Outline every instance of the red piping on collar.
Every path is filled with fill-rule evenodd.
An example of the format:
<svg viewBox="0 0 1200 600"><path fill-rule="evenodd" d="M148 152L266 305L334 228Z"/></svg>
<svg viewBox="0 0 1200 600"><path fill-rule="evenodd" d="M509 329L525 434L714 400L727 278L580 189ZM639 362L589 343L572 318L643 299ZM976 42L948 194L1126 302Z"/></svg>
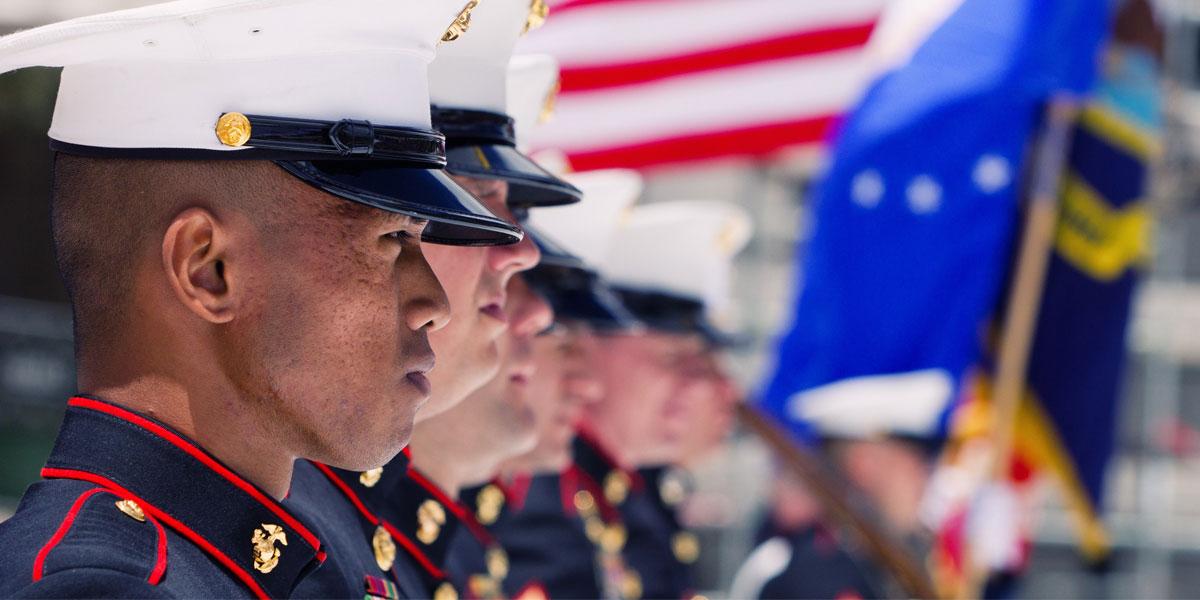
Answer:
<svg viewBox="0 0 1200 600"><path fill-rule="evenodd" d="M430 480L415 467L410 466L408 470L408 474L413 480L453 513L461 521L465 521L465 509L454 500L449 497L438 485Z"/></svg>
<svg viewBox="0 0 1200 600"><path fill-rule="evenodd" d="M98 411L120 418L139 426L159 436L187 453L249 495L275 514L302 537L315 551L319 561L324 562L325 552L321 550L321 541L281 506L252 484L243 479L202 450L172 431L135 413L108 403L88 398L75 397L68 400L68 406Z"/></svg>
<svg viewBox="0 0 1200 600"><path fill-rule="evenodd" d="M617 458L590 428L581 424L577 429L577 435L583 439L603 460L613 468L624 472L630 479L630 486L633 491L641 491L645 485L640 473L635 469L627 467L621 462Z"/></svg>
<svg viewBox="0 0 1200 600"><path fill-rule="evenodd" d="M611 504L606 497L602 488L587 472L575 465L574 464L573 470L579 489L586 488L598 508L600 515L606 522L611 523L618 522L622 520L618 509ZM572 509L574 503L572 493ZM563 489L565 495L565 485Z"/></svg>
<svg viewBox="0 0 1200 600"><path fill-rule="evenodd" d="M493 479L491 483L495 485L505 494L505 500L515 512L523 509L533 477L528 473L518 473L511 476L511 482L506 483L499 477Z"/></svg>
<svg viewBox="0 0 1200 600"><path fill-rule="evenodd" d="M152 514L195 544L219 562L246 586L258 598L269 599L270 597L251 575L207 540L172 516L142 499L108 478L84 471L52 468L42 468L41 477L46 478L60 478L86 481L100 485L121 497L138 503L145 513Z"/></svg>
<svg viewBox="0 0 1200 600"><path fill-rule="evenodd" d="M325 476L355 507L370 524L382 526L397 541L434 577L438 579L446 579L445 573L434 564L415 543L390 523L378 517L372 513L354 491L328 466L313 460L312 464L320 470Z"/></svg>

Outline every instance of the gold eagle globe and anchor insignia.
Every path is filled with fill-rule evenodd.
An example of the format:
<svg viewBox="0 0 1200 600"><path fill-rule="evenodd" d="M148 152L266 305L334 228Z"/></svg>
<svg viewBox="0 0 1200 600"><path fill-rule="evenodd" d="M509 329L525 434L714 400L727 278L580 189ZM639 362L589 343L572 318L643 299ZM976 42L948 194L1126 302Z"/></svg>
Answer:
<svg viewBox="0 0 1200 600"><path fill-rule="evenodd" d="M392 537L382 525L377 527L372 539L372 546L377 565L381 570L386 571L391 569L395 561L397 549Z"/></svg>
<svg viewBox="0 0 1200 600"><path fill-rule="evenodd" d="M479 0L469 0L449 26L441 38L441 42L451 42L460 38L469 28L471 24L471 13L478 5Z"/></svg>
<svg viewBox="0 0 1200 600"><path fill-rule="evenodd" d="M549 6L545 0L531 0L529 12L524 27L522 31L522 35L529 33L529 32L542 26L548 17L549 13Z"/></svg>
<svg viewBox="0 0 1200 600"><path fill-rule="evenodd" d="M426 500L419 507L417 511L417 518L418 530L416 534L417 538L426 545L432 544L438 539L442 527L446 522L446 514L444 508L434 500Z"/></svg>
<svg viewBox="0 0 1200 600"><path fill-rule="evenodd" d="M284 546L288 545L286 533L281 526L273 524L264 524L254 530L252 537L254 556L254 568L264 574L270 573L278 564L282 551L274 544L278 542Z"/></svg>

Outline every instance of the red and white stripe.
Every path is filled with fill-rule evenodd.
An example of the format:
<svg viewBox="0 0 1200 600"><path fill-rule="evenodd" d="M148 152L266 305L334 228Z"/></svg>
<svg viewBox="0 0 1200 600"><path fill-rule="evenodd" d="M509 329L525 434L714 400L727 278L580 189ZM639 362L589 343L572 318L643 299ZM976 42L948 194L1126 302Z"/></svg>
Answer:
<svg viewBox="0 0 1200 600"><path fill-rule="evenodd" d="M554 118L531 131L532 148L564 150L576 170L616 167L642 167L728 156L766 157L784 148L820 143L832 122L857 98L871 74L862 50L888 0L566 0L552 1L549 21L522 41L518 51L554 54L562 66L561 89Z"/></svg>

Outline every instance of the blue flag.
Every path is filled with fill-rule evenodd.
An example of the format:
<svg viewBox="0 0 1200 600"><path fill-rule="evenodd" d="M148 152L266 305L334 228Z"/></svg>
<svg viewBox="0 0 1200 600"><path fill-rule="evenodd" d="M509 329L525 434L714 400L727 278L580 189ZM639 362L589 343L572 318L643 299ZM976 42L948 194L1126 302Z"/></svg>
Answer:
<svg viewBox="0 0 1200 600"><path fill-rule="evenodd" d="M1150 160L1157 155L1161 113L1157 62L1151 51L1134 45L1115 44L1108 51L1105 71L1092 101L1085 106L1074 135L1061 195L1061 212L1028 370L1028 393L1017 422L1015 446L1019 459L1054 476L1060 483L1076 521L1081 548L1090 559L1103 559L1108 553L1108 537L1100 520L1107 467L1114 449L1121 378L1126 356L1126 333L1133 292L1150 254L1150 215L1145 204Z"/></svg>
<svg viewBox="0 0 1200 600"><path fill-rule="evenodd" d="M929 438L944 434L946 409L962 388L965 372L979 360L980 338L1002 292L1018 215L1023 166L1041 111L1050 96L1062 93L1081 95L1090 90L1095 74L1099 45L1107 28L1107 2L1072 0L966 0L915 52L910 62L878 79L837 132L831 168L819 185L813 205L814 232L806 247L799 248L797 297L790 329L779 342L776 367L763 394L763 406L804 437L814 426L852 435L874 429Z"/></svg>

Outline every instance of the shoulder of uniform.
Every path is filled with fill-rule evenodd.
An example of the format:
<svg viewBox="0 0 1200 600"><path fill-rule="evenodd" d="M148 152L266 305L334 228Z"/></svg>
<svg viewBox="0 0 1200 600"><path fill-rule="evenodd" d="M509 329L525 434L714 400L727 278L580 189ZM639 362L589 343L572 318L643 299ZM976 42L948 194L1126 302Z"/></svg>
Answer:
<svg viewBox="0 0 1200 600"><path fill-rule="evenodd" d="M80 567L59 570L38 580L13 594L13 598L165 598L172 597L166 591L147 582L144 578L124 572L106 568Z"/></svg>
<svg viewBox="0 0 1200 600"><path fill-rule="evenodd" d="M80 490L63 510L48 511L45 518L56 521L48 538L33 541L41 545L34 559L31 578L33 583L53 578L65 585L86 573L109 573L113 581L120 582L130 577L152 586L160 581L166 569L167 553L165 529L134 500L125 499L100 486Z"/></svg>

